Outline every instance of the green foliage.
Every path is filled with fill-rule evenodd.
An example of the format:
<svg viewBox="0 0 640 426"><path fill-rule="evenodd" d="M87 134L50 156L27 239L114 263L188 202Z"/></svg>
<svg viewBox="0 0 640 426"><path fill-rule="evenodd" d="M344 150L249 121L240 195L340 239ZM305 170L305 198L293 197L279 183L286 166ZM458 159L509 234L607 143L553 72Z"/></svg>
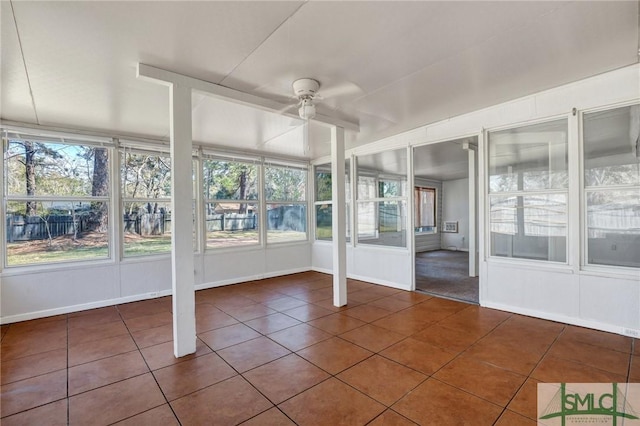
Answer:
<svg viewBox="0 0 640 426"><path fill-rule="evenodd" d="M123 184L123 196L130 198L167 198L171 196L171 162L168 156L137 153L128 151L123 154L123 162L121 168L121 176Z"/></svg>
<svg viewBox="0 0 640 426"><path fill-rule="evenodd" d="M56 143L35 142L31 141L14 139L9 141L5 161L7 169L8 191L9 195L27 195L25 176L28 168L27 151L31 150L32 156L29 160L34 171L35 189L35 195L76 196L86 196L91 194L93 166L92 153L94 148Z"/></svg>
<svg viewBox="0 0 640 426"><path fill-rule="evenodd" d="M316 171L316 201L328 201L332 199L332 178L330 172L326 172Z"/></svg>
<svg viewBox="0 0 640 426"><path fill-rule="evenodd" d="M272 201L304 201L306 197L306 179L307 175L306 171L302 170L285 168L286 167L267 166L265 170L265 191L266 199Z"/></svg>
<svg viewBox="0 0 640 426"><path fill-rule="evenodd" d="M205 196L210 199L243 200L258 200L257 175L257 166L251 164L236 162L213 160L205 160L203 176Z"/></svg>

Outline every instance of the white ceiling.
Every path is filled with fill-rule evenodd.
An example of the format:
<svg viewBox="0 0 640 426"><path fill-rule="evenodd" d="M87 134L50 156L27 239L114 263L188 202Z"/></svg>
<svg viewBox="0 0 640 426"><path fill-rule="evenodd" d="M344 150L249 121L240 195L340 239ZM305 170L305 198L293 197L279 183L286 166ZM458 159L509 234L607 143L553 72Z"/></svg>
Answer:
<svg viewBox="0 0 640 426"><path fill-rule="evenodd" d="M140 62L287 103L292 80L302 77L318 78L328 96L334 87L347 89L344 96L328 97L317 108L324 114L361 123L359 133L346 135L349 148L406 130L638 62L638 1L467 2L291 1L227 2L1 1L1 118L53 126L103 130L120 134L167 138L169 131L168 88L136 79L135 66ZM194 138L197 142L311 158L329 154L329 130L317 124L310 125L310 152L303 152L301 121L195 94L193 98Z"/></svg>

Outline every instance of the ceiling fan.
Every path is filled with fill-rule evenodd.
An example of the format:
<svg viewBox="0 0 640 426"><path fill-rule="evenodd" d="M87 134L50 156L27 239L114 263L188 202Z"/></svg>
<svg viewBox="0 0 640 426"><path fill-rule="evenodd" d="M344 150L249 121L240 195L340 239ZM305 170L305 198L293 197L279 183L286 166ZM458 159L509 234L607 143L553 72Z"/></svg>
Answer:
<svg viewBox="0 0 640 426"><path fill-rule="evenodd" d="M316 101L323 100L328 97L336 97L353 94L361 92L360 88L354 84L350 83L346 83L342 85L326 88L323 91L324 96L321 96L318 92L321 86L318 80L311 78L301 78L296 80L292 83L293 93L292 98L298 100L297 104L290 105L280 112L284 113L296 107L297 107L300 119L304 120L303 131L304 149L305 154L309 152L309 120L313 119L316 115Z"/></svg>

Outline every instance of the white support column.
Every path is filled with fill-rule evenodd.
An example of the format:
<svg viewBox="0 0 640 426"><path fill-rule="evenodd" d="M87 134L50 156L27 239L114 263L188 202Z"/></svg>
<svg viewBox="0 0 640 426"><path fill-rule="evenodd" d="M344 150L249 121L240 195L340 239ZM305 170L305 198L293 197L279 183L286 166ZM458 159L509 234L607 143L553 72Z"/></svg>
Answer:
<svg viewBox="0 0 640 426"><path fill-rule="evenodd" d="M346 273L346 228L345 171L344 128L334 126L331 130L331 165L332 187L332 222L333 266L333 295L334 305L337 307L345 306L347 302Z"/></svg>
<svg viewBox="0 0 640 426"><path fill-rule="evenodd" d="M468 172L469 180L468 187L469 195L468 199L469 207L469 227L468 231L469 235L469 276L473 277L477 276L477 252L476 229L477 213L476 209L477 203L477 190L476 181L477 177L476 162L476 148L466 143L465 149L467 149L468 155Z"/></svg>
<svg viewBox="0 0 640 426"><path fill-rule="evenodd" d="M488 166L487 161L486 131L483 129L478 135L478 148L477 152L478 158L477 164L478 180L477 179L478 197L478 239L477 243L478 251L479 294L479 300L480 306L484 306L484 304L487 299L488 284L487 283L488 271L487 267L488 249L487 241L490 234L490 228L486 213L486 209L489 202L488 196L487 183Z"/></svg>
<svg viewBox="0 0 640 426"><path fill-rule="evenodd" d="M193 239L193 212L192 143L191 88L172 84L170 88L170 132L172 215L172 275L174 357L180 357L196 352L195 301Z"/></svg>

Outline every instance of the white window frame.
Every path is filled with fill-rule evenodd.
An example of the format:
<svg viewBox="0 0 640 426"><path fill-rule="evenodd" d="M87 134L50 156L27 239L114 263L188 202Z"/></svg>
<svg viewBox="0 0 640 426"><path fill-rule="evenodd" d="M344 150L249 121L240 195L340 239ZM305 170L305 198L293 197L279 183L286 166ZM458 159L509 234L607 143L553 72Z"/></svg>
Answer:
<svg viewBox="0 0 640 426"><path fill-rule="evenodd" d="M97 137L79 134L71 134L53 131L43 131L39 129L21 128L10 126L2 126L0 129L3 157L0 180L3 206L1 217L0 232L2 255L0 262L0 270L17 270L23 268L28 268L35 270L63 267L70 265L87 265L107 263L113 263L115 256L115 230L117 226L113 224L114 208L113 197L114 199L113 189L114 185L113 166L118 160L114 158L114 139L105 137ZM107 256L88 259L73 259L56 262L46 262L12 265L8 265L7 246L7 212L6 207L9 202L30 202L28 201L39 202L65 201L70 202L93 202L97 201L106 203L109 220L107 235ZM109 162L108 169L109 174L108 181L109 188L107 196L74 196L36 195L32 196L22 195L11 195L8 191L8 180L6 176L8 171L5 165L4 154L8 148L9 138L6 137L7 133L23 134L31 139L40 139L45 143L57 142L66 145L100 147L107 150Z"/></svg>
<svg viewBox="0 0 640 426"><path fill-rule="evenodd" d="M304 244L309 243L309 237L310 219L312 215L310 211L310 187L309 182L311 182L310 175L312 168L307 163L283 161L275 159L264 158L260 171L260 196L262 201L260 205L261 216L260 223L262 231L263 245L266 246L300 244ZM305 206L305 239L278 241L269 241L268 234L268 205L279 205L286 204L301 205ZM269 199L266 194L266 182L265 175L268 167L296 170L304 172L305 178L304 200L300 201L294 201Z"/></svg>
<svg viewBox="0 0 640 426"><path fill-rule="evenodd" d="M628 275L637 279L640 268L615 265L594 264L589 263L588 242L588 235L589 229L587 219L588 208L587 203L587 193L605 190L631 190L636 189L640 190L640 185L607 185L588 187L585 184L585 162L584 155L585 151L584 132L584 115L594 113L607 111L636 105L640 105L639 99L632 101L598 107L589 109L581 110L578 116L579 128L579 165L580 211L580 244L581 248L580 257L580 269L586 272L600 272L608 275L612 273L626 276Z"/></svg>
<svg viewBox="0 0 640 426"><path fill-rule="evenodd" d="M573 163L571 149L571 119L566 113L541 119L505 125L485 130L484 135L484 156L485 160L483 166L485 171L484 210L485 247L486 258L492 262L511 264L523 264L544 265L551 268L565 268L571 264L572 238L572 225L569 221L572 215L571 198L572 175ZM565 120L567 124L567 187L563 189L546 189L542 190L491 192L490 188L491 170L490 146L491 142L490 137L491 133L535 125L555 122L555 121ZM492 196L503 197L509 197L545 195L551 195L555 194L566 194L567 208L565 214L566 223L565 252L565 262L516 257L500 256L492 255L491 222L491 200Z"/></svg>
<svg viewBox="0 0 640 426"><path fill-rule="evenodd" d="M161 146L155 149L152 147L135 147L135 144L127 143L123 143L118 149L118 183L120 198L118 216L119 220L118 224L119 228L121 259L128 259L155 256L167 256L171 254L171 245L168 251L160 253L141 254L125 255L125 238L124 215L126 203L141 203L154 202L171 205L172 196L155 198L139 197L128 197L124 189L124 183L122 179L122 170L125 163L124 158L127 153L140 154L147 154L155 156L160 156L167 157L171 162L170 152L167 150L163 150Z"/></svg>
<svg viewBox="0 0 640 426"><path fill-rule="evenodd" d="M437 214L438 210L438 189L434 187L425 186L421 185L414 185L414 191L429 190L433 191L433 195L434 199L433 203L434 207L433 218L434 216L434 223L433 230L429 231L418 231L414 230L417 228L415 221L416 222L419 218L414 214L413 222L414 221L413 227L414 231L414 235L431 235L439 233L438 224L438 219L439 219ZM418 203L419 199L414 196L414 205Z"/></svg>
<svg viewBox="0 0 640 426"><path fill-rule="evenodd" d="M333 209L333 199L325 200L326 201L317 200L317 172L318 168L326 168L328 165L328 173L331 174L331 163L321 163L313 166L313 212L312 214L314 230L313 236L315 241L324 242L332 242L333 237L321 239L317 238L317 217L316 208L317 206L328 205ZM351 179L345 181L346 189L346 198L345 202L346 206L346 242L351 243L351 209L352 209L350 196L351 192ZM350 178L350 166L345 168L346 176ZM352 158L348 157L345 160L350 163Z"/></svg>
<svg viewBox="0 0 640 426"><path fill-rule="evenodd" d="M202 208L200 209L202 216L201 224L202 228L201 234L203 241L203 247L206 252L225 251L229 250L233 251L245 248L250 249L263 246L265 242L261 231L262 225L262 215L263 191L261 191L261 186L263 181L261 177L263 164L260 158L251 157L227 156L216 154L214 150L212 153L206 152L201 156L201 161L198 168L201 176L199 181L198 194L202 194ZM219 247L207 247L206 205L211 204L226 204L255 204L257 209L258 221L256 225L258 232L258 241L254 243L249 243L236 246L226 245ZM230 163L239 163L251 165L256 167L256 179L257 199L221 199L209 198L204 189L205 161L218 161Z"/></svg>

